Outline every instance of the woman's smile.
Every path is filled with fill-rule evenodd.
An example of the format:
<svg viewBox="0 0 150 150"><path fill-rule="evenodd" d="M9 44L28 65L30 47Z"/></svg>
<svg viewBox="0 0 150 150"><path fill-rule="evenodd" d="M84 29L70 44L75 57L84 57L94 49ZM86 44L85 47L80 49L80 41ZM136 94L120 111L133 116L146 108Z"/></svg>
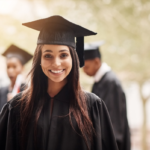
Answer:
<svg viewBox="0 0 150 150"><path fill-rule="evenodd" d="M65 70L66 69L61 69L63 70L49 70L49 72L55 76L59 76L63 74Z"/></svg>

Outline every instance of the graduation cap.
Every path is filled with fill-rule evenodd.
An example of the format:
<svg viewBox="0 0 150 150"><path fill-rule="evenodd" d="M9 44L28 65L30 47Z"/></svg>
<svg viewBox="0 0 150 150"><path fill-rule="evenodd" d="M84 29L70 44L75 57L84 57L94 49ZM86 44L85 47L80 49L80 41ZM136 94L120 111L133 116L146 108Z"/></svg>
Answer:
<svg viewBox="0 0 150 150"><path fill-rule="evenodd" d="M101 54L99 50L99 47L104 44L104 41L98 41L100 42L95 42L87 44L85 44L84 49L84 59L87 60L97 58L101 58Z"/></svg>
<svg viewBox="0 0 150 150"><path fill-rule="evenodd" d="M13 45L11 45L6 49L4 53L1 54L7 58L11 58L14 57L19 59L23 66L24 65L32 58L32 55L27 52L24 50L12 44Z"/></svg>
<svg viewBox="0 0 150 150"><path fill-rule="evenodd" d="M84 64L84 57L83 59L84 51L84 36L94 35L98 34L71 22L67 20L60 16L51 16L51 17L34 21L32 22L24 23L22 24L30 28L40 31L38 39L37 44L48 44L65 45L70 46L76 49L79 59L80 63L80 67L82 67ZM76 38L76 43L75 40L75 36Z"/></svg>

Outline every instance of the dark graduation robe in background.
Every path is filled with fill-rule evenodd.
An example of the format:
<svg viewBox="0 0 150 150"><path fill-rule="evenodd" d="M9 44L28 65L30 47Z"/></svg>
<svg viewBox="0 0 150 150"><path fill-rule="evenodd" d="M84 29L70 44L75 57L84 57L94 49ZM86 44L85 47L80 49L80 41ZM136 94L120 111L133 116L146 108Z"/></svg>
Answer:
<svg viewBox="0 0 150 150"><path fill-rule="evenodd" d="M9 87L7 86L3 87L1 87L0 90L0 111L6 102L7 104L7 94L9 93L9 89L8 91Z"/></svg>
<svg viewBox="0 0 150 150"><path fill-rule="evenodd" d="M95 82L93 86L92 91L94 93L98 96L103 99L108 109L113 126L116 139L119 150L130 150L130 135L128 123L127 119L126 104L126 100L125 95L122 88L120 83L113 72L112 71L108 71L110 72L105 73L101 79L97 82Z"/></svg>
<svg viewBox="0 0 150 150"><path fill-rule="evenodd" d="M37 143L36 145L38 150L87 150L87 147L82 137L77 134L76 131L80 134L77 124L74 118L72 116L73 125L76 133L72 128L70 124L68 115L69 111L69 106L68 89L66 85L54 98L54 103L53 108L52 117L50 117L50 112L51 98L47 93L47 99L44 106L38 121L37 130ZM96 136L94 138L94 143L91 147L91 150L118 150L116 143L111 123L109 115L106 107L103 101L94 94L90 93L86 93L87 97L87 101L89 109L89 115L93 123L96 132ZM20 116L19 111L20 105L16 105L22 94L20 93L16 96L4 106L0 114L0 150L21 150L19 145L20 141L19 132L20 127L19 122L20 122L19 117ZM28 138L26 144L26 150L33 150L34 148L33 146L34 142L33 138L34 124L34 120L30 120L30 126L28 134L27 132Z"/></svg>
<svg viewBox="0 0 150 150"><path fill-rule="evenodd" d="M9 92L9 86L4 86L6 87L1 87L0 90L0 112L5 103L7 103L7 95ZM26 84L22 84L21 83L20 92L24 90L24 85Z"/></svg>

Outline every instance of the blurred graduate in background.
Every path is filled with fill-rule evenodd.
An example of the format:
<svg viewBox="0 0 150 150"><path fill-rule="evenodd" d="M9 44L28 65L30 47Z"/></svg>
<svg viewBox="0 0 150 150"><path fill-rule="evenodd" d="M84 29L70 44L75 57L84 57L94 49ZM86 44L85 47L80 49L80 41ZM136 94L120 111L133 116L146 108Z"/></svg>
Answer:
<svg viewBox="0 0 150 150"><path fill-rule="evenodd" d="M14 45L12 45L8 47L2 55L5 57L6 57L6 59L7 73L10 80L10 85L3 87L0 88L0 110L1 110L4 104L12 98L18 93L23 90L24 86L23 81L23 77L21 73L22 73L24 65L32 58L32 55L28 53L24 50Z"/></svg>
<svg viewBox="0 0 150 150"><path fill-rule="evenodd" d="M125 94L118 79L111 69L106 63L102 62L101 54L99 48L104 42L102 40L101 42L97 42L85 45L85 49L84 53L85 55L85 64L83 68L84 72L88 75L94 77L94 82L95 82L92 88L92 92L94 93L104 100L110 114L111 119L113 126L116 139L119 150L130 150L130 134L127 117L126 102Z"/></svg>

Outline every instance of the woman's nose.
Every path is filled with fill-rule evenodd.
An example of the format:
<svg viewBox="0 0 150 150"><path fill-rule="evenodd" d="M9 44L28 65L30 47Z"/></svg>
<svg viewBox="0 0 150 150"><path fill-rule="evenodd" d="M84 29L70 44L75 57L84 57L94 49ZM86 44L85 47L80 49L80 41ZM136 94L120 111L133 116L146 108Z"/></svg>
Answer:
<svg viewBox="0 0 150 150"><path fill-rule="evenodd" d="M61 65L61 60L59 58L55 58L53 62L52 66L57 67Z"/></svg>

